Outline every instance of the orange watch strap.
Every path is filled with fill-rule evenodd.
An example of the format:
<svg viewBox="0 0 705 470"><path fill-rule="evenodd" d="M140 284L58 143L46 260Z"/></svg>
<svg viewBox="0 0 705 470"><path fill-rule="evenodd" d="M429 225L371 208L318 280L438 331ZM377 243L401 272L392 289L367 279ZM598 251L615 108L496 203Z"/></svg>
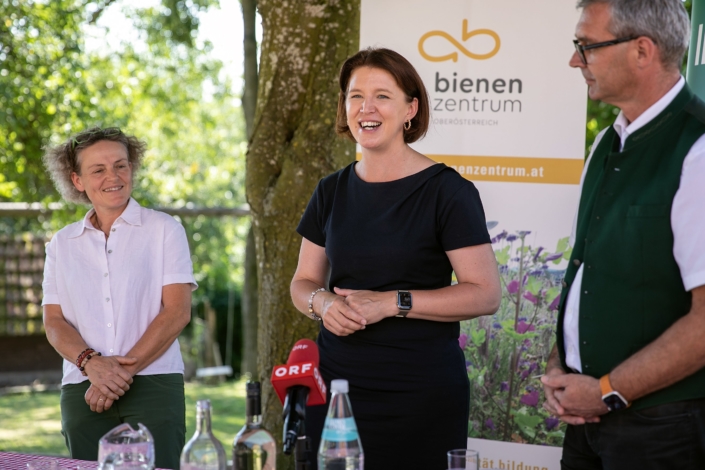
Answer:
<svg viewBox="0 0 705 470"><path fill-rule="evenodd" d="M603 397L608 394L614 391L611 385L609 378L609 374L605 374L605 375L601 377L599 381L602 395Z"/></svg>

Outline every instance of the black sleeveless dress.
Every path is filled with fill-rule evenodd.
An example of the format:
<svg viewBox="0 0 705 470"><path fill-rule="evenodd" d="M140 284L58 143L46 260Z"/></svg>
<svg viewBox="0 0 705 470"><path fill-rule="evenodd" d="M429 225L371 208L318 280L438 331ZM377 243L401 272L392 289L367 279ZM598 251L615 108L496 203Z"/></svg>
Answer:
<svg viewBox="0 0 705 470"><path fill-rule="evenodd" d="M436 164L416 174L392 182L366 183L355 174L354 163L320 181L296 231L310 241L325 248L331 270L328 290L334 287L379 291L437 289L451 285L452 267L445 251L490 242L481 201L475 186L444 164ZM327 384L334 379L343 378L349 381L351 403L365 455L365 470L409 469L414 470L442 470L447 468L446 451L466 447L469 406L469 387L464 356L459 346L459 323L393 317L383 320L349 336L337 337L322 326L317 341L320 351L320 370ZM312 456L317 453L327 405L307 409L306 433L312 440Z"/></svg>

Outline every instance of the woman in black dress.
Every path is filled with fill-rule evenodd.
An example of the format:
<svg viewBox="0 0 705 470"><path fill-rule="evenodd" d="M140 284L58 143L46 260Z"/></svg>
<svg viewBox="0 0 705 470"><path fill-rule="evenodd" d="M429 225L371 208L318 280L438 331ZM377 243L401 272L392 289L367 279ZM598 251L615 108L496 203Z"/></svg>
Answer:
<svg viewBox="0 0 705 470"><path fill-rule="evenodd" d="M320 181L296 231L303 237L297 270L291 284L292 301L300 311L323 323L317 340L320 351L320 370L326 382L342 377L350 382L350 398L365 454L365 470L400 469L439 470L447 468L446 451L466 447L469 406L469 386L464 357L458 343L459 321L496 312L500 301L500 282L479 195L473 184L448 167L423 156L407 145L425 136L429 121L428 95L414 67L400 55L388 49L366 49L349 58L341 68L337 131L360 144L362 159ZM316 453L327 407L318 405L307 410L307 435L312 438ZM452 272L459 282L451 286Z"/></svg>

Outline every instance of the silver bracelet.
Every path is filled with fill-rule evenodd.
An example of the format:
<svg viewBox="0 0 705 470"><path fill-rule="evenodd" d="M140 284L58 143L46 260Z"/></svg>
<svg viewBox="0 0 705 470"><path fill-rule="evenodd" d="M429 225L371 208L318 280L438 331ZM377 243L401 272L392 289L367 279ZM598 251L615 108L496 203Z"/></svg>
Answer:
<svg viewBox="0 0 705 470"><path fill-rule="evenodd" d="M313 291L310 296L308 304L308 312L310 316L313 320L320 321L322 321L322 318L315 313L314 314L313 305L313 300L316 294L320 292L326 291L326 289L324 288L320 288L318 289Z"/></svg>

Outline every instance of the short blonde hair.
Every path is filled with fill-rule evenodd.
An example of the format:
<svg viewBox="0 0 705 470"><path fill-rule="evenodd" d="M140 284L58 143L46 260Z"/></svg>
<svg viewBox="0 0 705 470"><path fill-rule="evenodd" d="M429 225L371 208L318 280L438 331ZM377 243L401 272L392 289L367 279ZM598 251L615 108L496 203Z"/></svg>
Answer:
<svg viewBox="0 0 705 470"><path fill-rule="evenodd" d="M140 166L147 147L146 143L133 136L126 135L118 127L92 127L72 136L65 142L54 147L45 147L45 153L42 158L45 166L57 190L67 202L83 204L92 204L85 192L79 191L74 185L71 177L74 172L80 175L80 164L78 156L81 151L100 141L112 141L122 143L127 150L128 158L132 168L132 179Z"/></svg>

